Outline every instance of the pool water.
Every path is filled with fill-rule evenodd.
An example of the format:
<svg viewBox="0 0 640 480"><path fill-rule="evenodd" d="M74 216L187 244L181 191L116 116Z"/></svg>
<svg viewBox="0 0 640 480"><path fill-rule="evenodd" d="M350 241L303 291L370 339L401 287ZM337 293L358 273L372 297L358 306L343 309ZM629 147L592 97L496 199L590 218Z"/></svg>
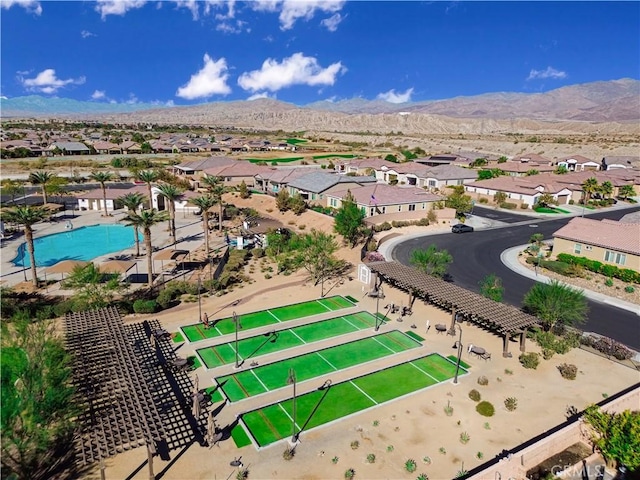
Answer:
<svg viewBox="0 0 640 480"><path fill-rule="evenodd" d="M50 266L64 260L80 260L87 261L106 254L123 250L129 248L135 244L133 227L129 226L113 224L105 224L82 227L36 238L34 240L35 257L37 266ZM17 266L30 266L30 258L24 242L19 248L16 257L11 261Z"/></svg>

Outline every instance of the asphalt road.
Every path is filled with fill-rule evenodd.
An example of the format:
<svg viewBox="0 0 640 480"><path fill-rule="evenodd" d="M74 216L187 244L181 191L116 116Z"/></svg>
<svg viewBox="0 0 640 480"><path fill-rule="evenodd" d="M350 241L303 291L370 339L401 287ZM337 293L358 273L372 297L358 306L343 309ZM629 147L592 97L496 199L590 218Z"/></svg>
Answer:
<svg viewBox="0 0 640 480"><path fill-rule="evenodd" d="M537 217L533 217L509 212L504 210L497 210L493 208L480 207L476 204L473 208L472 213L473 216L486 218L507 223L516 223L530 220L531 221L537 220Z"/></svg>
<svg viewBox="0 0 640 480"><path fill-rule="evenodd" d="M409 260L410 252L417 248L425 248L432 244L447 249L453 257L453 262L448 269L454 283L471 291L479 292L479 282L489 274L493 273L500 277L505 288L503 302L520 307L523 297L535 282L512 271L501 262L500 255L507 248L528 243L532 233L542 233L546 239L552 238L552 234L571 219L569 217L555 220L546 220L534 219L527 225L508 226L462 234L442 234L410 239L396 245L391 254L393 259L405 265L410 265ZM582 330L595 332L617 340L640 352L640 315L610 305L588 300L589 308L588 319ZM598 219L607 218L617 220L626 214L640 209L639 207L632 209L617 210L588 215L589 218Z"/></svg>

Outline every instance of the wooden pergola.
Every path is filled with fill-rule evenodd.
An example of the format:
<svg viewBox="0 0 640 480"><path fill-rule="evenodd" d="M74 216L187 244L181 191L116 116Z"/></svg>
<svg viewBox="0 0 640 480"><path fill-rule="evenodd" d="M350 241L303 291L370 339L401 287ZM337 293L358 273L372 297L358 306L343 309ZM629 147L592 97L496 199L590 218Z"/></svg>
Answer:
<svg viewBox="0 0 640 480"><path fill-rule="evenodd" d="M124 451L142 446L147 446L150 478L154 478L153 469L153 456L156 452L156 446L165 441L165 433L161 419L130 339L124 328L121 316L114 306L100 309L67 314L65 319L66 339L67 347L73 357L73 381L82 411L77 420L79 431L76 445L82 466L100 462L104 479L104 459Z"/></svg>
<svg viewBox="0 0 640 480"><path fill-rule="evenodd" d="M503 356L510 358L511 354L508 349L510 338L515 335L520 335L520 350L525 352L525 341L527 329L539 323L539 319L513 306L500 303L451 283L396 262L373 262L366 265L376 276L375 285L379 286L382 281L409 292L409 305L417 298L452 312L449 333L454 335L456 317L472 322L497 333L503 337Z"/></svg>

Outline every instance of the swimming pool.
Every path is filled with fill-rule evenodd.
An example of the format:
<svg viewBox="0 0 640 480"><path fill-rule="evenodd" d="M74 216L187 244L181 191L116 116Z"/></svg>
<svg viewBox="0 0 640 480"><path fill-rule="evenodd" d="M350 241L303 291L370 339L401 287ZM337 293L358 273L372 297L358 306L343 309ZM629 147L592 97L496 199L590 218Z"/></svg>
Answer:
<svg viewBox="0 0 640 480"><path fill-rule="evenodd" d="M63 260L91 260L99 256L129 248L135 244L133 227L114 224L103 224L76 228L58 233L35 238L34 245L36 261L36 266L51 266ZM22 243L18 249L17 255L11 262L17 266L30 266L29 254L26 248L26 243Z"/></svg>

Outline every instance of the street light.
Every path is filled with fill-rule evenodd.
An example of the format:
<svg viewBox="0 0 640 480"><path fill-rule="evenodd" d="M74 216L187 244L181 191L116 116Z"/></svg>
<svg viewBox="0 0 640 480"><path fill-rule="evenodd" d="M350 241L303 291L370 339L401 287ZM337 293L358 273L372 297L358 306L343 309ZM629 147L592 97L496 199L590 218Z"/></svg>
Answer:
<svg viewBox="0 0 640 480"><path fill-rule="evenodd" d="M239 358L238 343L238 330L242 327L240 323L240 321L235 311L232 314L233 322L235 326L235 368L238 369L240 368Z"/></svg>
<svg viewBox="0 0 640 480"><path fill-rule="evenodd" d="M202 321L202 314L201 295L201 277L199 274L198 278L198 282L197 286L198 290L198 304L199 312L198 321Z"/></svg>
<svg viewBox="0 0 640 480"><path fill-rule="evenodd" d="M459 338L457 342L456 341L458 350L455 375L453 383L456 384L458 383L458 376L463 346L462 343L462 327L457 322L458 315L456 313L456 322L453 328L455 335L455 327L457 326L459 329Z"/></svg>
<svg viewBox="0 0 640 480"><path fill-rule="evenodd" d="M292 434L291 441L293 444L297 443L296 424L296 381L295 370L292 368L290 368L289 373L287 380L287 384L293 384L293 397L292 420Z"/></svg>

